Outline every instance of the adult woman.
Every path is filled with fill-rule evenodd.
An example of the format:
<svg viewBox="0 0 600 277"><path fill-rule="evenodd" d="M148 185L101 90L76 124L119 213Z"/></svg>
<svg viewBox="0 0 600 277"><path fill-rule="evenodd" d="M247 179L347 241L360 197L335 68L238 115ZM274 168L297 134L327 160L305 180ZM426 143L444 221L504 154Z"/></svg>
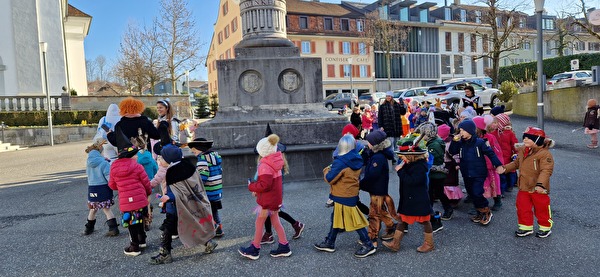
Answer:
<svg viewBox="0 0 600 277"><path fill-rule="evenodd" d="M473 86L467 86L464 88L465 96L461 98L461 101L460 106L464 108L468 107L469 106L473 107L474 109L477 113L477 115L482 115L484 111L482 106L480 97L475 95L475 94Z"/></svg>
<svg viewBox="0 0 600 277"><path fill-rule="evenodd" d="M157 111L159 115L159 125L155 126L158 128L161 122L166 122L169 126L168 130L169 136L173 142L179 143L179 120L174 117L174 112L171 104L168 99L165 99L157 101ZM164 144L165 142L161 142Z"/></svg>
<svg viewBox="0 0 600 277"><path fill-rule="evenodd" d="M114 127L115 131L119 127L124 135L128 138L137 137L140 135L140 129L142 135L146 135L152 139L159 139L159 132L149 119L145 116L141 114L144 110L144 104L143 102L132 97L128 97L120 102L119 106L121 119ZM117 145L117 141L115 132L109 132L106 137L112 145ZM149 148L148 144L147 148Z"/></svg>

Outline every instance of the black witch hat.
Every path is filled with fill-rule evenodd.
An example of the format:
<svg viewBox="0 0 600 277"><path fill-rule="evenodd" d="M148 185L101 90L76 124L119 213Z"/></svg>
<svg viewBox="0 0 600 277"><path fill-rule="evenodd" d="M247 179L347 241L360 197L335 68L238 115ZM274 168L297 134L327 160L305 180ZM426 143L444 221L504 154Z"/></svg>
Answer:
<svg viewBox="0 0 600 277"><path fill-rule="evenodd" d="M126 136L122 131L119 125L116 129L115 131L116 133L116 140L118 151L118 158L130 158L134 156L138 151L138 148L132 144L130 139L126 137Z"/></svg>
<svg viewBox="0 0 600 277"><path fill-rule="evenodd" d="M286 146L283 144L279 142L277 144L277 151L284 153L286 150ZM271 128L269 123L267 123L267 125L265 133L265 137L267 137L272 134L273 134L273 132ZM254 150L255 154L259 154L255 146Z"/></svg>

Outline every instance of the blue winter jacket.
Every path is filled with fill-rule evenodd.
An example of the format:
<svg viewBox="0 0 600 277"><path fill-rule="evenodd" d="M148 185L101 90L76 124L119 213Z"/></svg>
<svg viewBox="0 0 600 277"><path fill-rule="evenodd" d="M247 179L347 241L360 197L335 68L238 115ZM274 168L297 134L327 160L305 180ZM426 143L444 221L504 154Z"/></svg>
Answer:
<svg viewBox="0 0 600 277"><path fill-rule="evenodd" d="M86 172L89 186L93 186L106 185L108 184L110 169L110 164L101 154L98 150L93 150L88 153Z"/></svg>
<svg viewBox="0 0 600 277"><path fill-rule="evenodd" d="M360 186L361 190L368 192L372 195L376 195L383 196L388 195L389 169L388 160L394 160L395 153L388 151L383 150L375 153L370 157L365 165L364 176L360 182Z"/></svg>
<svg viewBox="0 0 600 277"><path fill-rule="evenodd" d="M149 179L152 180L157 172L158 170L158 165L156 161L153 158L150 152L142 150L137 153L138 159L137 157L137 162L144 167L144 169L147 174Z"/></svg>
<svg viewBox="0 0 600 277"><path fill-rule="evenodd" d="M495 167L501 166L502 164L491 147L487 143L485 140L473 136L468 140L464 140L456 141L452 140L449 149L449 154L454 155L459 154L460 158L460 170L463 176L471 178L478 177L487 177L487 168L484 155L487 156Z"/></svg>

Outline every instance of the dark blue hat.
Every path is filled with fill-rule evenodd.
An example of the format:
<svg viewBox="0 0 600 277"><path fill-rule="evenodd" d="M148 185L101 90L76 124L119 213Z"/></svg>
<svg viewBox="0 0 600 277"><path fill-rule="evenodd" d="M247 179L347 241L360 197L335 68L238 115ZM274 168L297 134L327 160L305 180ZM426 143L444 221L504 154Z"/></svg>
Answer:
<svg viewBox="0 0 600 277"><path fill-rule="evenodd" d="M505 112L505 106L503 105L499 105L501 106L496 106L490 110L490 113L495 116L497 115Z"/></svg>
<svg viewBox="0 0 600 277"><path fill-rule="evenodd" d="M475 123L472 120L468 119L463 120L458 126L459 129L463 129L464 130L473 136L476 136L476 127Z"/></svg>
<svg viewBox="0 0 600 277"><path fill-rule="evenodd" d="M182 160L183 156L181 149L174 145L171 144L163 146L161 152L160 152L163 159L170 164L171 163L177 162Z"/></svg>

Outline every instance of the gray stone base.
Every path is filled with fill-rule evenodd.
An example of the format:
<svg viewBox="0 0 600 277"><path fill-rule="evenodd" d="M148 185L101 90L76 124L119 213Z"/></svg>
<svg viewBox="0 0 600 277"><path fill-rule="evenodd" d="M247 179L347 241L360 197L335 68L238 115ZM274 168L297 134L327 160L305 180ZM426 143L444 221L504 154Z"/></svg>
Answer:
<svg viewBox="0 0 600 277"><path fill-rule="evenodd" d="M284 181L299 181L306 180L323 179L323 175L322 170L332 162L332 154L337 144L310 144L312 145L288 146L285 154L289 167L289 174L284 176ZM245 148L243 149L234 149L218 151L223 160L223 182L224 186L244 185L247 184L247 179L252 177L256 174L257 160L258 155L254 153L253 148Z"/></svg>

